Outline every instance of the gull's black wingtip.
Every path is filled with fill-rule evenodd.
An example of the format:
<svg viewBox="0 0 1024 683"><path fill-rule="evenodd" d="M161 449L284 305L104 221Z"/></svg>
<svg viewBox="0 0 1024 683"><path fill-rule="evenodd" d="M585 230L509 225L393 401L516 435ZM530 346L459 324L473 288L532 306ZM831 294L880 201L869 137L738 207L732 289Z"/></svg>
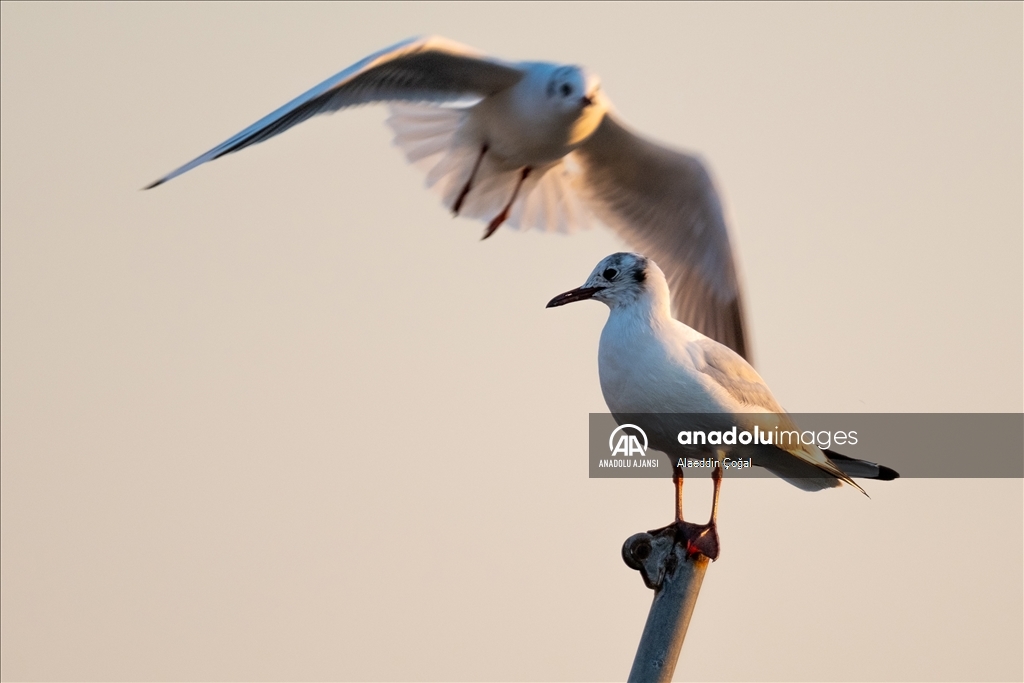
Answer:
<svg viewBox="0 0 1024 683"><path fill-rule="evenodd" d="M874 478L878 480L890 481L900 477L899 473L888 467L879 465L878 475Z"/></svg>
<svg viewBox="0 0 1024 683"><path fill-rule="evenodd" d="M140 189L143 191L152 189L166 182L166 179L162 178Z"/></svg>

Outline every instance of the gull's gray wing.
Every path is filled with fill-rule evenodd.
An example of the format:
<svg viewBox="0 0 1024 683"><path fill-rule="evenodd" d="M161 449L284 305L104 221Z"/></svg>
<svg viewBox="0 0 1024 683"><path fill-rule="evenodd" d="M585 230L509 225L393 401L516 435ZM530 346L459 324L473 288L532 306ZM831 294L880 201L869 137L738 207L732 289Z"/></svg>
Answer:
<svg viewBox="0 0 1024 683"><path fill-rule="evenodd" d="M740 413L745 410L756 409L779 415L779 428L790 429L795 427L786 412L776 400L764 381L751 365L737 353L726 346L711 339L699 339L694 345L694 365L696 369L711 379L729 395L736 405L735 410Z"/></svg>
<svg viewBox="0 0 1024 683"><path fill-rule="evenodd" d="M522 78L524 72L515 65L489 58L470 48L440 37L409 39L371 55L326 80L258 121L221 144L149 185L145 189L153 188L201 164L266 140L318 114L336 111L349 106L379 101L445 102L474 97L485 97L512 86Z"/></svg>
<svg viewBox="0 0 1024 683"><path fill-rule="evenodd" d="M776 428L780 431L799 430L793 420L778 403L763 380L750 364L731 349L710 339L701 339L694 346L694 364L697 369L725 391L735 403L733 409L738 413L765 410L770 424L762 424L762 428ZM774 456L762 453L759 464L801 488L812 490L834 486L841 480L866 494L863 489L850 478L853 473L848 474L820 449L803 445L784 446L776 443ZM747 420L762 423L761 415L748 415ZM814 471L824 473L824 479ZM795 457L797 461L789 460L789 456ZM813 466L814 470L807 469L807 465Z"/></svg>
<svg viewBox="0 0 1024 683"><path fill-rule="evenodd" d="M699 159L646 140L629 131L609 113L594 133L574 154L582 167L584 192L593 211L638 251L652 258L664 271L672 293L673 313L679 320L708 336L728 346L749 360L751 356L737 269L718 195L710 176Z"/></svg>

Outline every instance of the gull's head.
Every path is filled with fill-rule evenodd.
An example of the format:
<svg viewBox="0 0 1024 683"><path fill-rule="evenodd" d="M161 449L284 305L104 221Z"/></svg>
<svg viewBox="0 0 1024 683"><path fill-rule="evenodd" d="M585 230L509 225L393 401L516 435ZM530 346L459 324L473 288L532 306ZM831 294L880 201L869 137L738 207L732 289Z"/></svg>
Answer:
<svg viewBox="0 0 1024 683"><path fill-rule="evenodd" d="M588 83L588 75L582 68L572 65L566 65L555 68L550 74L545 87L546 96L553 106L567 112L574 112L579 111L593 104L592 92L588 88L593 90L594 84Z"/></svg>
<svg viewBox="0 0 1024 683"><path fill-rule="evenodd" d="M652 260L638 253L619 252L604 258L596 267L582 286L559 295L554 298L547 304L548 308L564 305L571 302L593 299L604 302L613 310L619 307L632 305L644 301L653 302L658 299L665 298L667 303L668 290L664 275L660 269Z"/></svg>
<svg viewBox="0 0 1024 683"><path fill-rule="evenodd" d="M572 65L555 67L548 75L544 90L548 102L552 109L570 121L569 144L576 145L580 143L594 132L608 109L607 101L600 90L600 83L597 76L580 67Z"/></svg>

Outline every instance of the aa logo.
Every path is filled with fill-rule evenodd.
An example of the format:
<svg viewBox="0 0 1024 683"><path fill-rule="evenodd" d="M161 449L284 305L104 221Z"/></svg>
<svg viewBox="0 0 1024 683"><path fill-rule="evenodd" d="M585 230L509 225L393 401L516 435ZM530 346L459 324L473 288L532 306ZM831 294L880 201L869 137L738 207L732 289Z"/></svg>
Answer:
<svg viewBox="0 0 1024 683"><path fill-rule="evenodd" d="M624 424L616 428L611 434L609 438L609 446L612 456L645 456L648 445L648 440L644 431L638 426L631 424ZM626 433L627 429L632 430L639 433L643 440L642 445L635 434ZM616 441L616 434L620 435Z"/></svg>

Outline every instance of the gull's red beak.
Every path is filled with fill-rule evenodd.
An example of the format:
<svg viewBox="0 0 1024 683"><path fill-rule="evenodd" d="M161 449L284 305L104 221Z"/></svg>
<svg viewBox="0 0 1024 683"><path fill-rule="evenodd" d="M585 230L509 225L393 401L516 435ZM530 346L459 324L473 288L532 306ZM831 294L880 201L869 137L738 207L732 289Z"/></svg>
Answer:
<svg viewBox="0 0 1024 683"><path fill-rule="evenodd" d="M551 308L567 304L573 302L580 301L592 298L598 292L606 288L598 286L599 287L581 287L568 291L557 296L548 302L546 308Z"/></svg>
<svg viewBox="0 0 1024 683"><path fill-rule="evenodd" d="M594 98L591 96L587 95L582 98L582 103L584 107L591 106L594 102Z"/></svg>

